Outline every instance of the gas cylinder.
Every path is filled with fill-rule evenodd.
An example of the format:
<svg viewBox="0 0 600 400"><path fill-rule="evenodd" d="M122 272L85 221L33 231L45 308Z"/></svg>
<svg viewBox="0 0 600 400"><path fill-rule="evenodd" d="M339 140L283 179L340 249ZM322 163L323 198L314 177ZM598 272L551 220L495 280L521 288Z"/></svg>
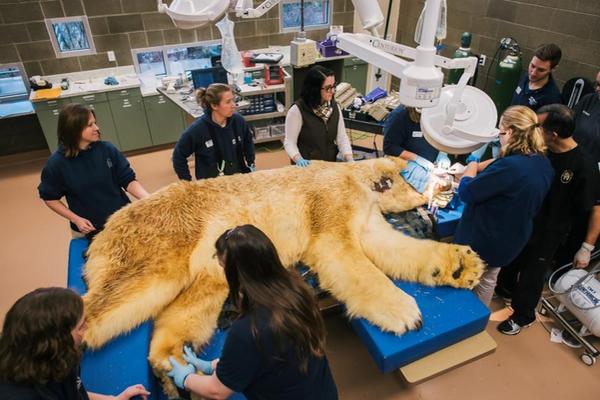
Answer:
<svg viewBox="0 0 600 400"><path fill-rule="evenodd" d="M461 36L461 44L459 48L455 51L452 57L453 59L460 58L465 58L473 55L470 47L472 38L472 34L469 32L464 32ZM450 84L457 84L460 78L464 71L464 69L453 69L449 71L447 83Z"/></svg>
<svg viewBox="0 0 600 400"><path fill-rule="evenodd" d="M509 42L501 43L501 48L504 48L505 56L497 64L494 83L491 89L490 96L494 102L499 115L501 115L510 104L515 90L519 82L522 73L523 65L519 47L515 40L509 38Z"/></svg>

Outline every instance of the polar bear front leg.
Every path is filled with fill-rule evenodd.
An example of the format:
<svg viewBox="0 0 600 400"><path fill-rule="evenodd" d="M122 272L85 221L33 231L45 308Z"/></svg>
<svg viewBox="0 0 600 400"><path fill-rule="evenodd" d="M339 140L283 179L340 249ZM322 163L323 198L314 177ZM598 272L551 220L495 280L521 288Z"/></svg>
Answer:
<svg viewBox="0 0 600 400"><path fill-rule="evenodd" d="M392 278L422 283L428 285L446 285L463 288L473 288L478 282L484 268L484 264L477 254L467 246L456 245L421 239L412 238L392 228L377 209L370 213L367 223L360 236L361 247L368 257L379 269Z"/></svg>
<svg viewBox="0 0 600 400"><path fill-rule="evenodd" d="M316 237L311 246L306 261L318 275L321 287L329 291L338 299L344 302L350 316L365 318L385 331L403 334L408 330L419 329L422 325L420 312L415 300L393 284L391 280L375 267L371 261L355 246L347 239L343 240L329 235Z"/></svg>
<svg viewBox="0 0 600 400"><path fill-rule="evenodd" d="M190 287L183 291L156 319L150 348L149 359L155 373L162 381L164 391L172 398L177 398L177 391L171 380L165 374L172 369L167 357L172 356L176 357L180 363L184 363L182 358L183 344L191 343L196 353L209 342L217 326L217 321L224 302L228 294L228 287L223 273L208 273L201 271Z"/></svg>

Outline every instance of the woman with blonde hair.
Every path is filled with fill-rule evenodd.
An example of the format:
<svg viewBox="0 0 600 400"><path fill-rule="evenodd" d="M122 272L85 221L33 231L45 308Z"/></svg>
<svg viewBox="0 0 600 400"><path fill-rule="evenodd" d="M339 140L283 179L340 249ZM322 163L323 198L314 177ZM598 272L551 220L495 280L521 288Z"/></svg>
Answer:
<svg viewBox="0 0 600 400"><path fill-rule="evenodd" d="M553 169L545 154L546 148L537 116L531 109L523 106L514 106L509 108L502 114L499 125L499 136L501 151L498 159L480 164L474 161L469 163L459 184L458 193L465 206L462 216L454 236L454 243L470 245L488 265L479 285L473 290L486 305L490 303L500 268L509 264L521 251L530 237L533 226L533 219L537 213L551 185L554 174Z"/></svg>

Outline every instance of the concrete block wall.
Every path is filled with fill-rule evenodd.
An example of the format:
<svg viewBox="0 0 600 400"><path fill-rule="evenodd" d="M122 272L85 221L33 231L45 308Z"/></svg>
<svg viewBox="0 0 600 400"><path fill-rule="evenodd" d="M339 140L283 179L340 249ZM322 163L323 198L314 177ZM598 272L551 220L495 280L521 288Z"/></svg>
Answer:
<svg viewBox="0 0 600 400"><path fill-rule="evenodd" d="M133 64L131 53L131 49L154 46L220 39L220 33L214 26L208 25L194 30L182 30L175 27L169 17L156 11L156 0L0 0L0 64L22 61L28 75L47 75ZM44 18L87 15L96 48L98 54L56 59L45 24ZM293 37L293 33L279 34L279 8L276 7L260 19L240 20L232 18L236 23L235 33L239 50L262 48L272 45L287 45ZM345 31L352 31L353 19L353 8L351 0L333 0L333 25L344 25ZM315 39L323 39L327 30L308 31L308 37ZM109 62L106 53L112 49L115 53L117 62ZM261 1L255 0L256 5Z"/></svg>
<svg viewBox="0 0 600 400"><path fill-rule="evenodd" d="M481 70L477 86L483 87L489 64L499 44L501 38L509 36L517 40L522 50L524 66L529 63L534 50L539 44L553 42L561 47L563 54L562 60L554 75L560 87L567 80L576 76L583 76L593 81L600 68L600 0L448 0L448 37L443 43L447 46L442 55L450 56L459 45L462 32L468 31L473 33L472 50L478 54L485 54L488 59L486 66ZM400 18L397 36L398 42L412 46L417 46L413 40L415 27L424 2L423 0L401 0ZM494 74L494 66L490 71L489 86Z"/></svg>

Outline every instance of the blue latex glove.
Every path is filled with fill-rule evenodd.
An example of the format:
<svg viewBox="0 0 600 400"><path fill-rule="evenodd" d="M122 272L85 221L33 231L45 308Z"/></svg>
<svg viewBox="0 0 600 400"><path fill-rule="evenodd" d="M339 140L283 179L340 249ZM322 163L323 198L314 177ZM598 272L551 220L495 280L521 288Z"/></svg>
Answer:
<svg viewBox="0 0 600 400"><path fill-rule="evenodd" d="M170 355L169 360L173 368L167 375L174 380L175 385L181 389L185 389L184 384L187 377L195 372L195 367L191 364L182 365L178 363L176 359Z"/></svg>
<svg viewBox="0 0 600 400"><path fill-rule="evenodd" d="M250 171L250 172L254 172L256 171L256 167L254 163L248 166L248 167ZM184 348L185 350L185 347Z"/></svg>
<svg viewBox="0 0 600 400"><path fill-rule="evenodd" d="M436 159L435 164L436 165L440 168L444 169L448 169L450 167L451 163L451 162L448 156L445 152L439 152L439 153Z"/></svg>
<svg viewBox="0 0 600 400"><path fill-rule="evenodd" d="M479 163L480 162L480 158L476 156L472 153L466 158L466 164L470 164L468 163L473 162Z"/></svg>
<svg viewBox="0 0 600 400"><path fill-rule="evenodd" d="M430 171L434 169L434 164L430 161L420 156L417 156L415 160L413 161L428 171Z"/></svg>
<svg viewBox="0 0 600 400"><path fill-rule="evenodd" d="M114 76L109 76L104 80L104 84L107 85L118 85L119 83Z"/></svg>
<svg viewBox="0 0 600 400"><path fill-rule="evenodd" d="M214 372L210 361L203 360L197 357L193 350L188 346L184 346L183 350L184 352L183 359L194 366L196 369L196 371L199 371L206 375L210 375Z"/></svg>
<svg viewBox="0 0 600 400"><path fill-rule="evenodd" d="M310 166L310 160L307 160L301 157L301 158L296 161L295 162L296 166L301 167L303 168L308 166L309 164Z"/></svg>
<svg viewBox="0 0 600 400"><path fill-rule="evenodd" d="M480 162L481 159L486 151L489 144L490 143L486 143L478 149L474 151L467 157L466 162L467 164L474 161L475 162Z"/></svg>
<svg viewBox="0 0 600 400"><path fill-rule="evenodd" d="M415 190L422 194L425 190L429 181L429 171L417 163L413 161L408 161L408 164L406 168L399 173Z"/></svg>

